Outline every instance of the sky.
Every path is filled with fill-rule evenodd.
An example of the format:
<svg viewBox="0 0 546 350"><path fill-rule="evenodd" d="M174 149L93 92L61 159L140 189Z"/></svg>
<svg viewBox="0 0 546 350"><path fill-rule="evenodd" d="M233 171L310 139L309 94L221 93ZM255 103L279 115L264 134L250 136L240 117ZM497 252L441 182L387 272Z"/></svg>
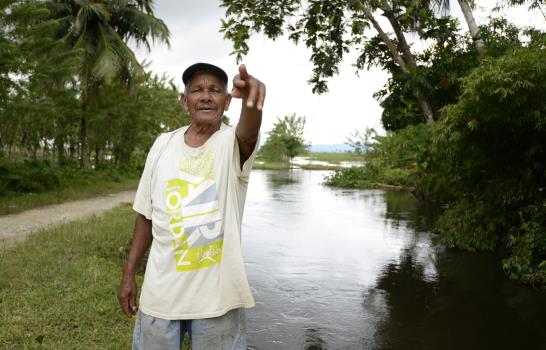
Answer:
<svg viewBox="0 0 546 350"><path fill-rule="evenodd" d="M312 86L307 83L311 76L313 66L310 60L310 52L303 43L297 46L283 36L273 41L260 34L251 37L249 54L243 59L249 73L266 84L267 92L263 115L262 133L269 131L276 120L290 114L306 117L304 137L309 144L343 144L349 135L356 130L362 131L369 126L383 133L380 121L381 111L379 104L373 97L373 93L382 88L388 79L387 73L378 69L357 72L353 65L357 52L350 52L340 66L339 74L328 81L329 93L318 95L311 93ZM173 78L176 85L182 90L181 76L185 68L196 62L208 62L222 67L231 79L238 71L231 42L223 39L223 35L219 31L224 12L219 0L207 0L195 1L155 0L155 16L163 20L171 32L170 48L163 44L155 43L149 53L144 49L134 47L137 59L150 62L148 69L160 75L164 74ZM546 21L538 11L528 12L525 6L501 12L514 22L523 25L535 25L544 28ZM489 14L494 2L490 0L477 0L478 7L474 12L479 25ZM226 114L233 125L238 121L240 110L240 100L234 98ZM452 1L452 15L458 18L464 31L468 29L456 1Z"/></svg>

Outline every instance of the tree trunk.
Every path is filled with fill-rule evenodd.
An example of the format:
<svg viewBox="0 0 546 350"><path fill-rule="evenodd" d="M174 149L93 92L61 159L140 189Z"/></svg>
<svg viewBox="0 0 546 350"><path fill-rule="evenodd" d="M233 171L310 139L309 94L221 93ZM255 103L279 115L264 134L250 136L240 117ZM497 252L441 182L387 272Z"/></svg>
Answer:
<svg viewBox="0 0 546 350"><path fill-rule="evenodd" d="M479 29L477 25L470 6L467 0L458 0L458 2L462 11L468 26L476 48L480 54L484 52L484 46L483 42L480 37Z"/></svg>
<svg viewBox="0 0 546 350"><path fill-rule="evenodd" d="M56 139L55 140L55 146L57 153L58 164L62 166L63 164L64 166L64 140L62 136L57 135Z"/></svg>
<svg viewBox="0 0 546 350"><path fill-rule="evenodd" d="M425 119L427 124L431 124L434 123L434 112L431 106L429 99L423 94L421 90L417 88L415 92L414 90L414 95L418 102L424 115L425 115Z"/></svg>
<svg viewBox="0 0 546 350"><path fill-rule="evenodd" d="M84 113L81 118L80 121L80 147L79 151L80 168L88 169L89 168L89 164L87 154L87 127L86 123L85 110Z"/></svg>
<svg viewBox="0 0 546 350"><path fill-rule="evenodd" d="M401 29L393 15L392 9L389 7L384 10L387 18L393 27L405 57L400 54L399 50L374 17L372 12L368 6L360 1L358 1L366 18L370 21L382 40L387 46L393 58L399 65L404 73L410 75L412 74L411 69L407 67L410 66L414 71L418 68L409 46ZM417 100L426 120L426 124L432 124L434 121L434 115L432 106L427 96L417 87L413 94Z"/></svg>
<svg viewBox="0 0 546 350"><path fill-rule="evenodd" d="M373 27L375 28L383 42L386 44L394 59L400 66L404 72L409 73L409 71L406 66L405 62L397 50L396 46L388 36L383 30L382 28L373 16L373 14L367 5L364 4L360 1L358 1L364 13L366 18L371 22Z"/></svg>
<svg viewBox="0 0 546 350"><path fill-rule="evenodd" d="M98 169L99 165L99 159L100 149L98 145L96 145L95 148L95 169Z"/></svg>
<svg viewBox="0 0 546 350"><path fill-rule="evenodd" d="M73 138L70 138L69 147L69 158L71 162L74 160L74 156L76 152L75 148L76 150L75 144Z"/></svg>
<svg viewBox="0 0 546 350"><path fill-rule="evenodd" d="M404 55L404 57L408 64L416 68L417 66L409 45L401 28L399 24L394 15L394 12L387 2L383 2L385 7L383 10L385 14L385 16L389 21L393 29L398 40L398 45L399 43L400 48Z"/></svg>

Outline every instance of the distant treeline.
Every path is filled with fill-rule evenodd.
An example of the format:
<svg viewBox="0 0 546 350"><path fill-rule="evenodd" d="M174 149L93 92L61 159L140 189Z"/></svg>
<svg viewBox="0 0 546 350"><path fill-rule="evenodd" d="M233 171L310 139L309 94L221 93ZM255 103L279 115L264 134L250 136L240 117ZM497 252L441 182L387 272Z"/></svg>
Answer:
<svg viewBox="0 0 546 350"><path fill-rule="evenodd" d="M125 2L17 1L0 2L0 161L5 168L14 169L8 163L30 160L46 160L57 165L87 168L116 167L141 167L146 153L154 139L160 132L187 123L189 119L178 102L179 94L176 87L168 77L148 74L144 63L138 62L127 44L129 40L149 49L149 40L168 43L169 31L163 22L153 16L152 1Z"/></svg>

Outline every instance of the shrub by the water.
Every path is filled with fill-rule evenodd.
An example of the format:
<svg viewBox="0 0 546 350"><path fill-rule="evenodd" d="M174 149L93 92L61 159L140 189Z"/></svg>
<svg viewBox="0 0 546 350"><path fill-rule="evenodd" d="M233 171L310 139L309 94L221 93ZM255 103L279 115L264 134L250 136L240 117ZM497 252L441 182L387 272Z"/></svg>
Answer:
<svg viewBox="0 0 546 350"><path fill-rule="evenodd" d="M414 187L418 181L420 170L427 165L425 160L431 135L430 126L420 124L393 132L389 132L384 136L373 136L373 142L365 144L366 152L362 155L365 166L361 167L346 168L338 170L325 178L325 184L332 186L356 188L370 188L382 184L407 187Z"/></svg>
<svg viewBox="0 0 546 350"><path fill-rule="evenodd" d="M449 245L472 250L497 250L505 256L503 267L510 277L546 286L546 38L539 39L528 47L516 49L497 59L487 59L467 77L463 81L463 92L458 103L447 107L443 118L435 128L428 166L419 187L426 197L448 203L450 207L441 217L436 228Z"/></svg>

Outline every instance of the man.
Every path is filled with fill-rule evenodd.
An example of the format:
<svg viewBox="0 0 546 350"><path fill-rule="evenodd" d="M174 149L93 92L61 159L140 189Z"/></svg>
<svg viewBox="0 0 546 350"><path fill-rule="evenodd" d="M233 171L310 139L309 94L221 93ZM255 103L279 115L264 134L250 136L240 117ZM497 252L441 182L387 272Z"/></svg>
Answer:
<svg viewBox="0 0 546 350"><path fill-rule="evenodd" d="M244 309L255 305L248 285L241 253L241 221L249 175L256 152L265 96L265 85L248 73L244 65L239 66L239 72L234 79L231 94L227 92L228 77L222 69L211 64L197 63L187 68L183 74L185 89L180 101L191 117L191 125L159 136L150 150L137 192L133 208L137 213L131 250L121 278L118 297L123 312L130 317L137 315L133 339L133 349L143 350L164 349L179 349L185 333L190 334L193 349L246 349ZM232 97L242 99L241 115L236 129L221 123L222 115L228 108ZM137 289L135 273L143 254L151 246L138 309L136 301Z"/></svg>

